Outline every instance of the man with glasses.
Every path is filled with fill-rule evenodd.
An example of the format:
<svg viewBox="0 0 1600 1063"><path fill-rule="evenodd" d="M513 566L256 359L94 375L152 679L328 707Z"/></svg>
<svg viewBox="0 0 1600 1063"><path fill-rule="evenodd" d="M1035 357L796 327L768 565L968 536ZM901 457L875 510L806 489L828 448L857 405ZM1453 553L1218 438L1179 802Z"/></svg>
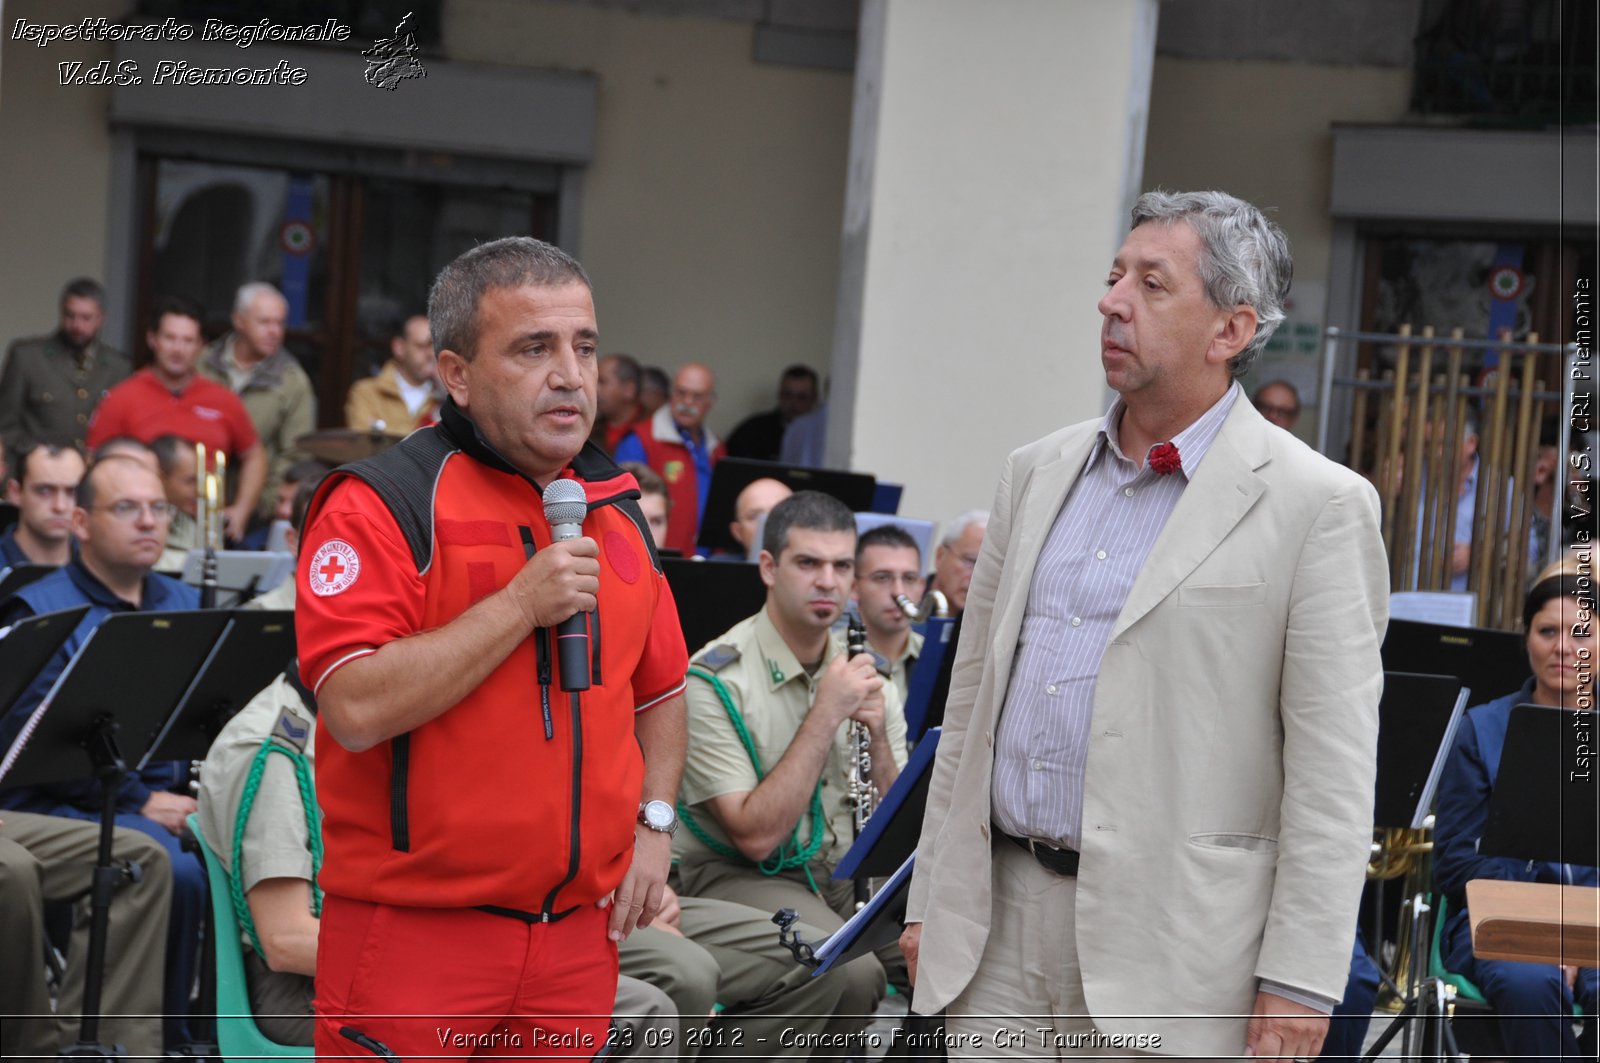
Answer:
<svg viewBox="0 0 1600 1063"><path fill-rule="evenodd" d="M17 522L0 533L0 569L21 564L63 565L70 559L72 550L71 523L75 491L84 474L85 464L82 454L71 445L39 443L26 446L17 452L16 475L6 483L6 500L19 508Z"/></svg>
<svg viewBox="0 0 1600 1063"><path fill-rule="evenodd" d="M79 555L55 572L24 587L0 607L0 627L30 616L88 605L88 613L33 684L7 714L0 735L9 734L35 709L98 624L113 613L197 609L199 601L197 589L151 571L163 551L173 508L166 499L159 476L143 463L123 455L97 460L79 484L71 521ZM164 1039L169 1049L190 1040L185 1025L201 916L206 899L204 870L193 854L184 853L179 840L185 817L196 809L195 799L172 790L183 781L177 762L157 762L125 777L117 797L117 825L140 830L164 845L173 871L172 909L167 936ZM103 802L101 783L88 779L0 791L0 808L97 821Z"/></svg>
<svg viewBox="0 0 1600 1063"><path fill-rule="evenodd" d="M1252 401L1255 407L1267 421L1291 433L1299 419L1301 408L1297 389L1287 381L1282 379L1266 382L1256 392Z"/></svg>
<svg viewBox="0 0 1600 1063"><path fill-rule="evenodd" d="M983 542L989 519L988 510L974 510L960 514L948 524L935 551L933 575L926 588L929 598L936 591L944 596L950 617L960 617L965 608L974 566ZM922 611L930 612L926 601Z"/></svg>
<svg viewBox="0 0 1600 1063"><path fill-rule="evenodd" d="M667 548L689 555L693 553L714 466L726 454L722 441L704 423L716 399L714 372L703 364L689 363L680 368L674 378L668 403L656 411L647 422L636 424L634 432L619 443L615 455L616 462L641 462L653 468L666 482L672 502L667 535Z"/></svg>
<svg viewBox="0 0 1600 1063"><path fill-rule="evenodd" d="M862 622L866 630L870 649L882 658L879 666L897 689L903 705L908 691L910 671L920 654L924 636L911 630L911 619L897 601L899 595L914 603L920 599L925 581L922 575L920 550L914 538L899 525L880 525L859 536L856 552L856 597Z"/></svg>

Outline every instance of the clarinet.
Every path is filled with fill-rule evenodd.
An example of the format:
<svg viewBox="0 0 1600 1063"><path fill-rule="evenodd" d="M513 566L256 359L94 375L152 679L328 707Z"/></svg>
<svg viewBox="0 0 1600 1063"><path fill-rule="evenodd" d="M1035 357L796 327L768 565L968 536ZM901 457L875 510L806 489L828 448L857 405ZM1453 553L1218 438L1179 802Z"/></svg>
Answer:
<svg viewBox="0 0 1600 1063"><path fill-rule="evenodd" d="M858 839L875 808L880 796L872 781L872 759L870 749L870 734L866 725L858 720L852 720L848 726L851 745L851 767L847 795L851 807L854 837ZM867 638L865 629L857 615L852 613L847 615L847 657L852 658L866 652ZM855 886L858 909L870 898L870 881L863 877L857 877Z"/></svg>

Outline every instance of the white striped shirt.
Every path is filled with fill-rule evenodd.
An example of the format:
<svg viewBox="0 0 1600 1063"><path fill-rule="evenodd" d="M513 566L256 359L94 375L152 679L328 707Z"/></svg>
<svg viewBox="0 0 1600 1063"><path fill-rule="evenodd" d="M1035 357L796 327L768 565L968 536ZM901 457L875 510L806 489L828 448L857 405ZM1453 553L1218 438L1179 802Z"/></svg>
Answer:
<svg viewBox="0 0 1600 1063"><path fill-rule="evenodd" d="M1082 472L1071 489L1042 548L1031 583L1019 644L996 738L992 793L992 820L1002 832L1072 849L1080 848L1083 784L1097 675L1110 634L1139 573L1193 473L1203 459L1242 389L1234 383L1210 409L1172 439L1180 454L1182 470L1164 476L1130 461L1119 447L1117 431L1125 405L1120 397L1112 404Z"/></svg>

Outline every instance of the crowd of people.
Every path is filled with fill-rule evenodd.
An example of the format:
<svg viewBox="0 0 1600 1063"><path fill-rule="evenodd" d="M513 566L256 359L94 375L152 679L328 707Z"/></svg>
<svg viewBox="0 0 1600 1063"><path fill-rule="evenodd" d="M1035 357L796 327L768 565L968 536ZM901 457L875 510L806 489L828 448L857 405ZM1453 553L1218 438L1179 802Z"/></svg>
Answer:
<svg viewBox="0 0 1600 1063"><path fill-rule="evenodd" d="M287 302L270 284L240 287L227 334L205 346L200 307L172 298L153 307L146 369L99 341L105 294L88 280L67 285L55 334L12 344L0 376L0 435L14 523L0 534L0 570L44 566L0 603L0 626L83 605L78 627L0 720L3 757L97 625L112 614L198 609L199 592L169 575L200 542L198 486L219 457L233 473L220 509L227 540L294 553L294 576L250 605L294 610L298 656L220 730L192 788L183 763L150 762L108 794L97 777L0 789L0 1006L19 1054L52 1054L78 1036L100 809L116 807L101 1038L139 1056L182 1050L208 1035L192 1001L208 887L203 859L185 839L192 814L232 893L256 1024L269 1039L330 1055L862 1056L865 1026L891 990L943 1022L950 1057L1241 1056L1290 1063L1358 1051L1374 982L1354 928L1372 836L1376 740L1389 583L1374 487L1292 436L1301 400L1286 380L1245 393L1240 381L1282 317L1292 267L1284 235L1253 206L1218 192L1140 197L1098 306L1110 410L1011 453L990 508L955 515L927 545L893 521L864 531L843 501L790 479L785 461L817 449L822 381L804 365L783 371L776 403L721 439L706 422L718 396L713 368L690 362L668 376L623 353L603 355L588 274L561 249L518 236L475 247L443 269L422 312L396 323L388 363L348 390L347 427L404 440L331 472L298 449L315 422L312 385L284 343ZM1595 1022L1597 971L1475 959L1463 893L1471 878L1596 884L1595 868L1487 858L1476 851L1512 705L1592 708L1593 591L1587 568L1554 568L1534 581L1523 616L1532 678L1521 692L1469 711L1447 759L1437 810L1438 887L1450 900L1441 953L1503 1012L1542 1017L1506 1025L1506 1045L1523 1057L1578 1053L1574 1003ZM780 942L772 913L788 907L812 943L838 930L856 909L857 888L833 874L860 827L860 792L889 793L914 749L904 710L925 643L914 622L938 614L957 619L948 694L901 938L817 976ZM662 555L700 555L714 469L729 455L775 462L737 494L727 532L738 548L705 563L752 562L766 593L759 609L701 646L686 645ZM47 975L51 949L66 955L57 985Z"/></svg>

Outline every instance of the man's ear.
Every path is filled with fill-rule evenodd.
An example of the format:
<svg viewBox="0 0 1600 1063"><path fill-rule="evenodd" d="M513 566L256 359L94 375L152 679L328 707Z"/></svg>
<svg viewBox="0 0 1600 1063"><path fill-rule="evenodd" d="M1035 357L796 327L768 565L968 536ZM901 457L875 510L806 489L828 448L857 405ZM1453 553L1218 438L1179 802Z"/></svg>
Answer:
<svg viewBox="0 0 1600 1063"><path fill-rule="evenodd" d="M1213 364L1225 364L1240 353L1255 336L1258 324L1258 316L1254 308L1240 303L1222 322L1207 351L1207 361Z"/></svg>
<svg viewBox="0 0 1600 1063"><path fill-rule="evenodd" d="M457 406L466 409L469 404L469 389L467 379L468 360L454 350L446 349L439 352L437 360L437 370L439 379Z"/></svg>
<svg viewBox="0 0 1600 1063"><path fill-rule="evenodd" d="M759 570L763 583L770 588L776 585L776 560L771 553L763 549L760 553L758 563Z"/></svg>
<svg viewBox="0 0 1600 1063"><path fill-rule="evenodd" d="M5 498L8 503L15 506L20 506L22 495L22 489L20 483L14 478L8 478L5 482Z"/></svg>
<svg viewBox="0 0 1600 1063"><path fill-rule="evenodd" d="M79 506L75 506L71 516L71 529L73 537L81 543L86 542L90 539L89 530L89 511Z"/></svg>

